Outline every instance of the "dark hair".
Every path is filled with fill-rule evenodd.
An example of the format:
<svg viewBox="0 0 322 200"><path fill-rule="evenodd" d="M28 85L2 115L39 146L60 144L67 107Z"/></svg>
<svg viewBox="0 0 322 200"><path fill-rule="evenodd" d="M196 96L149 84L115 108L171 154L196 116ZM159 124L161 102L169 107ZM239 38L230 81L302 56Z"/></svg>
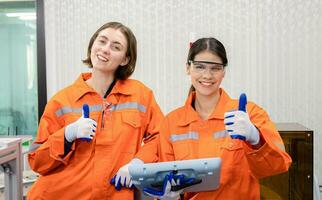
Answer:
<svg viewBox="0 0 322 200"><path fill-rule="evenodd" d="M120 30L123 34L125 37L127 41L127 49L126 56L129 57L129 61L127 65L126 66L118 67L115 73L115 78L118 79L124 80L126 79L134 72L136 63L137 55L137 43L136 39L134 35L130 29L124 25L118 22L109 22L100 27L92 36L89 42L88 48L87 51L87 58L81 61L85 64L90 68L91 68L93 67L90 56L91 56L91 49L95 40L101 31L108 28L112 28L116 30Z"/></svg>
<svg viewBox="0 0 322 200"><path fill-rule="evenodd" d="M187 64L189 64L189 60L194 60L195 56L199 53L203 51L208 51L214 54L219 56L221 59L223 64L226 66L228 63L226 52L224 45L218 40L214 38L200 38L191 45L188 55L187 60ZM191 86L189 91L189 95L192 91L195 91L195 87Z"/></svg>

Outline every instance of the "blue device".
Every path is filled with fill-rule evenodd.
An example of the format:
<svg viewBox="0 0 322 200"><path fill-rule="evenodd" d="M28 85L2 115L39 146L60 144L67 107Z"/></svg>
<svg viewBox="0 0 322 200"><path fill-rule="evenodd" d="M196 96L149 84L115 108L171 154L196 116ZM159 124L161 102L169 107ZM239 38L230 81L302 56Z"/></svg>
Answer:
<svg viewBox="0 0 322 200"><path fill-rule="evenodd" d="M221 163L221 158L205 158L201 159L185 160L180 161L162 162L156 163L138 164L134 164L129 166L129 172L132 178L132 181L135 187L142 191L146 188L153 188L158 189L162 188L165 177L171 173L178 177L180 176L184 176L186 180L191 180L184 186L185 188L172 187L171 190L174 191L181 189L185 192L189 192L208 191L214 190L218 188L220 183Z"/></svg>

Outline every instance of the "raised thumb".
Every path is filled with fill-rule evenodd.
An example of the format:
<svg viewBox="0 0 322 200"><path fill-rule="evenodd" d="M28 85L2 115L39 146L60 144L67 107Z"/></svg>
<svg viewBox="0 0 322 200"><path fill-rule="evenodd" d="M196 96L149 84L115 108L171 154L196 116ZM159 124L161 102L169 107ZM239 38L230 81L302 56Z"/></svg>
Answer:
<svg viewBox="0 0 322 200"><path fill-rule="evenodd" d="M89 118L89 108L88 104L83 104L82 114L84 118Z"/></svg>
<svg viewBox="0 0 322 200"><path fill-rule="evenodd" d="M242 93L239 98L239 105L238 110L246 112L247 97L245 93Z"/></svg>

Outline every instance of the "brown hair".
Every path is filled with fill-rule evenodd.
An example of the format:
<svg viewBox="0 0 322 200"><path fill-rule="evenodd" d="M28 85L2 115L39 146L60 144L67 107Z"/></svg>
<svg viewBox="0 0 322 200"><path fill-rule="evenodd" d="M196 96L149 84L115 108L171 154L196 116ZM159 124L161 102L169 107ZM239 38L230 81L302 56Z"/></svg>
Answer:
<svg viewBox="0 0 322 200"><path fill-rule="evenodd" d="M118 79L124 80L126 79L134 72L136 63L137 55L137 43L136 39L134 35L130 29L124 25L118 22L108 22L99 28L92 36L89 42L88 48L87 51L87 58L81 61L85 64L90 68L94 67L92 65L92 64L90 56L91 56L91 50L94 42L97 37L101 31L108 28L112 28L116 30L120 30L123 34L125 37L127 41L127 49L126 56L129 57L129 61L127 65L126 66L118 67L115 73L115 78Z"/></svg>
<svg viewBox="0 0 322 200"><path fill-rule="evenodd" d="M214 38L200 38L192 44L189 50L188 56L187 59L187 64L190 65L189 60L191 60L193 61L196 55L201 52L206 50L209 51L214 54L218 55L221 59L225 67L228 63L228 62L225 48L223 44L218 40ZM195 89L192 84L189 91L189 94L194 91L195 91Z"/></svg>

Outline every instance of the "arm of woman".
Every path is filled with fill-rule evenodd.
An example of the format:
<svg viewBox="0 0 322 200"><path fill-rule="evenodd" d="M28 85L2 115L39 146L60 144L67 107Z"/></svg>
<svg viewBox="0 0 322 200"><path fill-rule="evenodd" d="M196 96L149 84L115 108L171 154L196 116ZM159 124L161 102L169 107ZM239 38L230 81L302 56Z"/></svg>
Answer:
<svg viewBox="0 0 322 200"><path fill-rule="evenodd" d="M149 101L146 118L144 119L146 120L145 124L146 124L144 132L143 141L143 145L136 154L135 157L140 159L141 160L145 163L157 162L159 160L158 153L158 148L160 124L164 117L164 116L161 110L156 102L153 94L152 91L149 94Z"/></svg>
<svg viewBox="0 0 322 200"><path fill-rule="evenodd" d="M245 143L244 142L245 153L251 170L256 177L261 178L274 175L288 171L292 161L291 158L285 151L284 143L275 127L274 123L270 119L267 113L263 109L253 103L250 107L249 112L250 118L252 122L258 130L260 134L260 143L259 148L254 147Z"/></svg>
<svg viewBox="0 0 322 200"><path fill-rule="evenodd" d="M63 164L67 164L73 151L71 151L65 156L64 147L64 134L65 130L63 122L60 122L55 113L59 109L59 104L54 101L50 101L46 106L44 113L40 121L37 136L32 146L33 150L29 153L28 158L30 167L36 172L42 175L48 174L59 166ZM72 143L71 150L74 150L76 144Z"/></svg>
<svg viewBox="0 0 322 200"><path fill-rule="evenodd" d="M159 147L158 145L159 158L161 162L172 161L176 160L175 159L174 151L170 139L170 132L169 119L167 116L163 121L161 125L159 137Z"/></svg>

